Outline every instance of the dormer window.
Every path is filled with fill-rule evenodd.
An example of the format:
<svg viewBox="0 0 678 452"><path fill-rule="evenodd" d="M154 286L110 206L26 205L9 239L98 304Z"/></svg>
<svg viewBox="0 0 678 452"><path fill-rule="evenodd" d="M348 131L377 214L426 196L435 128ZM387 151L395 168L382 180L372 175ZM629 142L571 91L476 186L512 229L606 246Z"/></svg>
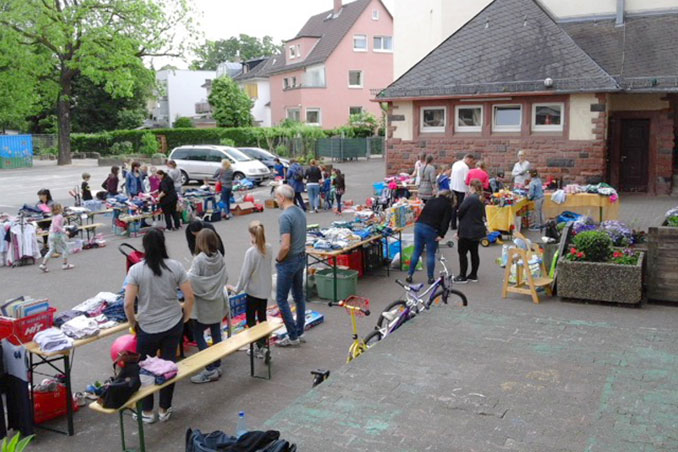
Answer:
<svg viewBox="0 0 678 452"><path fill-rule="evenodd" d="M297 50L296 46L290 46L289 49L289 53L290 59L295 59L297 56Z"/></svg>

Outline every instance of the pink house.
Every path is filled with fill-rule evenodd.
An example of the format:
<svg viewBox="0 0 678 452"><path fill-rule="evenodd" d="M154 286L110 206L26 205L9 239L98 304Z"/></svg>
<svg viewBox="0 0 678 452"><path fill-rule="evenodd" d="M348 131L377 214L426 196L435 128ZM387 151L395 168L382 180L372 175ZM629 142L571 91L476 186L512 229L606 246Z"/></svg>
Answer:
<svg viewBox="0 0 678 452"><path fill-rule="evenodd" d="M380 104L371 101L379 91L388 86L393 80L393 18L381 0L359 0L343 5L341 0L334 0L334 8L310 18L294 38L285 42L283 54L272 57L267 72L270 82L272 123L277 124L287 118L326 128L333 128L346 124L351 114L367 111L380 116Z"/></svg>

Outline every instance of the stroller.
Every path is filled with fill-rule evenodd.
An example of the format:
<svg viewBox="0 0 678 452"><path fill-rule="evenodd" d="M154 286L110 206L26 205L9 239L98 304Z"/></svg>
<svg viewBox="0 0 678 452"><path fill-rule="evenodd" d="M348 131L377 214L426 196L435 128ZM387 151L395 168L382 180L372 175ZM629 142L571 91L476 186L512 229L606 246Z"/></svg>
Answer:
<svg viewBox="0 0 678 452"><path fill-rule="evenodd" d="M126 272L129 272L130 267L140 262L145 258L145 254L141 251L139 251L131 245L127 243L121 243L118 248L121 253L125 256L126 260Z"/></svg>

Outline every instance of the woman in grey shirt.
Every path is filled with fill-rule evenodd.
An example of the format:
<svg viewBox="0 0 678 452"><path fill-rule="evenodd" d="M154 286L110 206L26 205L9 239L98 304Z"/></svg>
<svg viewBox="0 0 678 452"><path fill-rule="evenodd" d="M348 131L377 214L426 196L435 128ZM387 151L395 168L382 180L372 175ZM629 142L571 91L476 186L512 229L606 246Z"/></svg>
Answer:
<svg viewBox="0 0 678 452"><path fill-rule="evenodd" d="M168 258L163 231L152 227L143 238L145 260L131 267L127 276L124 307L128 321L134 326L137 336L137 351L144 360L148 356L155 356L159 351L164 360L176 361L176 352L182 337L184 323L190 318L194 302L194 297L190 281L181 263ZM172 412L171 408L174 385L170 385L160 390L159 412L157 419L153 410L153 395L149 396L142 400L142 419L144 423L153 423L157 420L168 421ZM183 292L185 300L183 311L177 296L177 287ZM134 305L138 297L137 313Z"/></svg>
<svg viewBox="0 0 678 452"><path fill-rule="evenodd" d="M175 189L178 195L182 194L182 175L181 170L177 168L177 163L173 160L169 160L167 163L168 169L169 167L168 173L174 184Z"/></svg>
<svg viewBox="0 0 678 452"><path fill-rule="evenodd" d="M426 162L420 169L421 178L420 179L418 195L425 202L432 198L434 194L434 189L436 185L436 171L435 166L432 165L433 157L431 154L426 157Z"/></svg>
<svg viewBox="0 0 678 452"><path fill-rule="evenodd" d="M215 172L212 178L218 180L221 184L221 202L223 203L225 214L224 219L230 219L230 201L232 193L234 172L231 166L231 162L227 159L223 159L221 168Z"/></svg>

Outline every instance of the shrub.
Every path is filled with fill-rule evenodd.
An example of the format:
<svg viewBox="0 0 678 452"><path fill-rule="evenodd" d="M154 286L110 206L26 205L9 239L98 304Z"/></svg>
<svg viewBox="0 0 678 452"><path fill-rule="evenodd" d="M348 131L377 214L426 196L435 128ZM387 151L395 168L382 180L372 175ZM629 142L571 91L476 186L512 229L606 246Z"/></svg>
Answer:
<svg viewBox="0 0 678 452"><path fill-rule="evenodd" d="M667 218L667 225L671 227L678 227L678 216L671 216Z"/></svg>
<svg viewBox="0 0 678 452"><path fill-rule="evenodd" d="M157 139L155 135L150 132L147 132L142 135L140 145L138 149L139 152L146 155L152 155L157 152L159 148L159 144Z"/></svg>
<svg viewBox="0 0 678 452"><path fill-rule="evenodd" d="M174 129L175 128L194 128L194 125L192 119L187 117L178 117L173 124Z"/></svg>
<svg viewBox="0 0 678 452"><path fill-rule="evenodd" d="M289 148L285 145L281 145L283 144L279 145L275 148L275 153L281 157L288 157L289 155Z"/></svg>
<svg viewBox="0 0 678 452"><path fill-rule="evenodd" d="M230 138L223 138L220 140L220 144L224 146L236 147L236 144L234 140Z"/></svg>
<svg viewBox="0 0 678 452"><path fill-rule="evenodd" d="M116 142L110 146L110 153L114 155L131 154L133 151L133 144L128 141L123 141L121 142Z"/></svg>
<svg viewBox="0 0 678 452"><path fill-rule="evenodd" d="M629 249L625 249L622 251L614 251L612 256L610 262L623 265L636 265L638 261L639 257L638 253L635 252Z"/></svg>
<svg viewBox="0 0 678 452"><path fill-rule="evenodd" d="M611 256L613 243L608 234L603 231L585 231L578 234L573 240L573 244L576 249L584 254L581 260L592 262L607 262Z"/></svg>

